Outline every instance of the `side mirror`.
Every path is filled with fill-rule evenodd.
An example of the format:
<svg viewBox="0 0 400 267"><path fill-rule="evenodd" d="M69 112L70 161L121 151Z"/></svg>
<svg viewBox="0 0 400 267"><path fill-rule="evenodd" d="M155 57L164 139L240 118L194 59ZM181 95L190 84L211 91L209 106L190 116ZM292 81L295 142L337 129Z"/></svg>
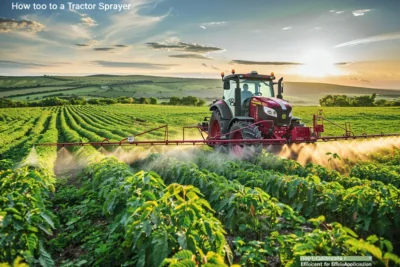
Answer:
<svg viewBox="0 0 400 267"><path fill-rule="evenodd" d="M224 90L229 90L230 88L230 82L231 81L227 80L225 82L224 80L224 85L223 86Z"/></svg>

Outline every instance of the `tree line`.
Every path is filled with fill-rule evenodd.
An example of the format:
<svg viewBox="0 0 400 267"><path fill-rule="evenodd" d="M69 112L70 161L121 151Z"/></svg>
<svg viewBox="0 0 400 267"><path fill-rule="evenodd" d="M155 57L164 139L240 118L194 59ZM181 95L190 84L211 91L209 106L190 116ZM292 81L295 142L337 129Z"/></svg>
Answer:
<svg viewBox="0 0 400 267"><path fill-rule="evenodd" d="M95 105L127 104L152 104L175 105L198 106L204 106L206 103L206 101L192 96L188 96L180 98L178 97L171 97L168 102L158 103L158 99L153 97L148 98L144 97L136 98L131 97L123 96L116 98L94 98L86 99L85 97L77 96L66 96L64 97L59 95L55 96L48 97L41 99L36 99L32 101L22 100L14 100L7 98L0 98L0 108L27 107L40 107L53 106L76 105L84 105L88 104Z"/></svg>
<svg viewBox="0 0 400 267"><path fill-rule="evenodd" d="M370 96L366 95L367 96L360 96L350 97L346 95L329 95L325 96L319 100L320 106L335 107L360 107L383 106L400 106L400 99L396 100L376 99L376 95L375 93Z"/></svg>

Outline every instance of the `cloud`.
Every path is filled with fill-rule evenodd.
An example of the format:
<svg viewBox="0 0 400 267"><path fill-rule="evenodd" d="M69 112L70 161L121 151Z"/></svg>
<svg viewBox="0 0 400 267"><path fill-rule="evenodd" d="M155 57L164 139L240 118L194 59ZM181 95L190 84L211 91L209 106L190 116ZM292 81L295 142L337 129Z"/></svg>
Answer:
<svg viewBox="0 0 400 267"><path fill-rule="evenodd" d="M83 44L75 44L75 46L82 47L86 47L97 44L99 42L92 42L91 40L91 42ZM94 50L99 51L106 51L114 49L115 48L109 47L102 47L98 48L94 48ZM121 48L125 48L129 46L126 45L118 44L116 45L112 45L115 47Z"/></svg>
<svg viewBox="0 0 400 267"><path fill-rule="evenodd" d="M0 33L5 33L20 30L36 33L44 30L45 26L40 23L35 21L25 20L16 20L10 19L0 18Z"/></svg>
<svg viewBox="0 0 400 267"><path fill-rule="evenodd" d="M400 32L396 32L392 33L388 33L380 35L370 37L362 39L359 39L343 43L336 45L335 48L346 47L353 46L361 44L367 44L377 42L400 39Z"/></svg>
<svg viewBox="0 0 400 267"><path fill-rule="evenodd" d="M98 25L95 20L90 17L82 17L81 20L82 24L90 27L95 26L97 26Z"/></svg>
<svg viewBox="0 0 400 267"><path fill-rule="evenodd" d="M147 43L148 46L154 49L163 49L181 51L185 52L204 53L220 51L224 49L213 46L207 46L198 44L181 42L173 43L149 42L151 43Z"/></svg>
<svg viewBox="0 0 400 267"><path fill-rule="evenodd" d="M366 9L362 10L357 10L352 12L354 16L361 16L370 11L372 10L369 9Z"/></svg>
<svg viewBox="0 0 400 267"><path fill-rule="evenodd" d="M82 13L79 12L73 9L68 10L70 11L77 14L82 17L81 20L82 23L80 24L91 27L93 26L97 26L98 25L95 20L88 16L88 14Z"/></svg>
<svg viewBox="0 0 400 267"><path fill-rule="evenodd" d="M117 12L116 14L109 16L110 20L109 26L104 29L103 33L104 41L109 42L113 41L122 42L128 37L132 37L132 35L137 35L142 33L146 31L149 27L154 25L168 17L171 12L171 8L167 13L163 15L157 16L149 16L141 15L139 11L143 8L155 8L160 1L161 0L122 0L120 4L130 4L130 9L124 12ZM153 4L152 7L149 5Z"/></svg>
<svg viewBox="0 0 400 267"><path fill-rule="evenodd" d="M77 10L73 9L71 9L67 10L73 13L75 13L83 17L85 16L89 16L87 14L78 12Z"/></svg>
<svg viewBox="0 0 400 267"><path fill-rule="evenodd" d="M13 68L24 68L45 67L49 65L47 65L35 63L20 62L12 61L8 61L0 60L0 67Z"/></svg>
<svg viewBox="0 0 400 267"><path fill-rule="evenodd" d="M97 48L93 48L93 50L98 51L109 51L114 49L115 48L104 47L101 47Z"/></svg>
<svg viewBox="0 0 400 267"><path fill-rule="evenodd" d="M292 28L291 26L287 27L282 28L282 30L288 30Z"/></svg>
<svg viewBox="0 0 400 267"><path fill-rule="evenodd" d="M233 60L229 63L234 64L251 65L303 65L302 63L292 62L274 62L270 61L262 62L256 61L238 60Z"/></svg>
<svg viewBox="0 0 400 267"><path fill-rule="evenodd" d="M212 22L204 23L201 25L208 26L220 26L226 24L226 23L225 21L221 21L219 22Z"/></svg>
<svg viewBox="0 0 400 267"><path fill-rule="evenodd" d="M159 70L170 69L170 68L175 66L179 66L180 65L172 64L159 64L140 62L119 62L107 61L103 61L97 60L99 61L93 61L94 64L99 65L103 67L118 68L135 68L150 69Z"/></svg>
<svg viewBox="0 0 400 267"><path fill-rule="evenodd" d="M205 59L210 60L211 58L205 56L200 54L176 54L174 55L169 55L169 57L178 58L186 58L201 59Z"/></svg>
<svg viewBox="0 0 400 267"><path fill-rule="evenodd" d="M200 29L201 28L205 30L209 27L220 26L224 25L225 24L227 23L224 21L219 21L217 22L213 22L203 23L200 25Z"/></svg>
<svg viewBox="0 0 400 267"><path fill-rule="evenodd" d="M347 66L352 64L354 62L336 62L338 63L334 63L334 65L341 66Z"/></svg>

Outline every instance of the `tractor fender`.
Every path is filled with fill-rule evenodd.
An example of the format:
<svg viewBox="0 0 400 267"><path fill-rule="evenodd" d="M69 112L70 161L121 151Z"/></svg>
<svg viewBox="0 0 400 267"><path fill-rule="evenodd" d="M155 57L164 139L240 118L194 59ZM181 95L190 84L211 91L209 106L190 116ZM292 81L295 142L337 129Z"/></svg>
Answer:
<svg viewBox="0 0 400 267"><path fill-rule="evenodd" d="M215 110L219 110L220 114L221 114L221 118L224 120L230 120L232 119L232 115L231 111L226 103L222 100L218 100L218 101L212 104L209 110L211 111Z"/></svg>
<svg viewBox="0 0 400 267"><path fill-rule="evenodd" d="M231 120L229 123L228 129L230 129L233 124L238 121L254 122L254 118L252 117L243 116L239 116L237 117L236 117L232 119Z"/></svg>
<svg viewBox="0 0 400 267"><path fill-rule="evenodd" d="M228 130L230 126L229 125L230 120L232 119L232 115L231 111L227 105L223 100L220 100L216 102L210 107L210 111L218 110L221 115L221 129L222 133L226 133Z"/></svg>

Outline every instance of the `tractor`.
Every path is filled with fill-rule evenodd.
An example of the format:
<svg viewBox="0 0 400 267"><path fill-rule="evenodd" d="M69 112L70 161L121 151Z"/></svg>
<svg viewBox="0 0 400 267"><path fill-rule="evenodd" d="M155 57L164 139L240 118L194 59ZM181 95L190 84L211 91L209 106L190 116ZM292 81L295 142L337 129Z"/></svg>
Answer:
<svg viewBox="0 0 400 267"><path fill-rule="evenodd" d="M221 73L223 84L224 93L222 99L214 101L210 108L211 116L207 125L208 140L242 140L239 142L230 142L228 146L231 154L240 157L250 157L254 155L244 155L247 153L255 154L260 153L262 149L263 139L274 140L279 140L282 144L296 142L313 142L317 140L312 136L310 128L301 123L301 119L293 116L291 106L287 101L283 99L283 78L279 78L278 82L274 82L275 78L274 73L270 75L259 75L256 70L246 74L236 74L232 69L232 74L227 76ZM220 147L220 142L209 142L209 146ZM246 140L253 142L247 145ZM277 90L275 95L275 86ZM258 143L254 140L260 140Z"/></svg>

